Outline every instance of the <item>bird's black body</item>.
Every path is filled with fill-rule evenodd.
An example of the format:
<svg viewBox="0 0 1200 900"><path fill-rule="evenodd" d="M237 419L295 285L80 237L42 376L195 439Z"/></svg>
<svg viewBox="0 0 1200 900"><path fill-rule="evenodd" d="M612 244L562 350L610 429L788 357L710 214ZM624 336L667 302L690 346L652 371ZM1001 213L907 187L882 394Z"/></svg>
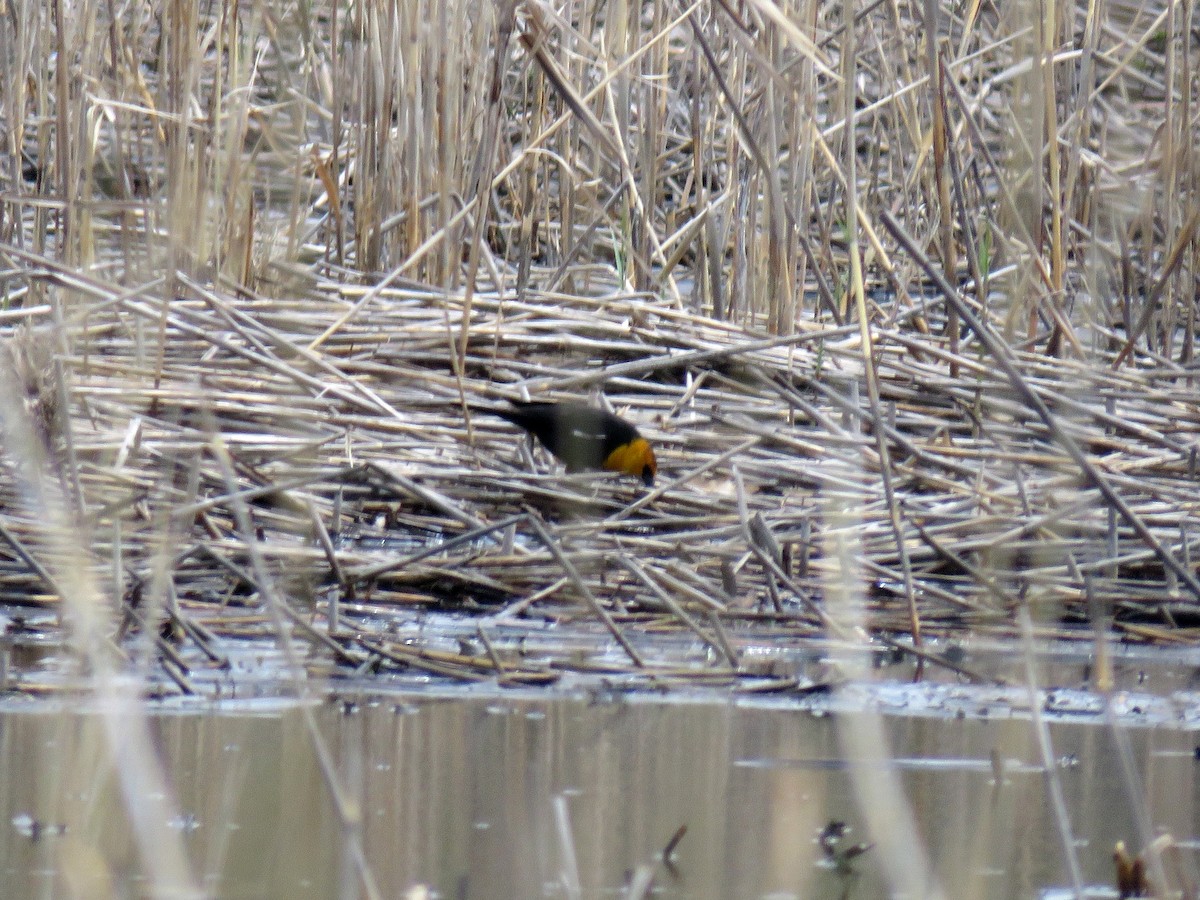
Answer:
<svg viewBox="0 0 1200 900"><path fill-rule="evenodd" d="M478 408L474 411L498 416L522 428L534 436L556 457L565 463L568 472L607 469L623 470L639 476L648 484L653 481L653 456L647 448L651 465L643 467L640 456L636 472L614 463L622 451L637 442L648 447L634 426L616 416L601 409L578 403L514 402L511 408Z"/></svg>

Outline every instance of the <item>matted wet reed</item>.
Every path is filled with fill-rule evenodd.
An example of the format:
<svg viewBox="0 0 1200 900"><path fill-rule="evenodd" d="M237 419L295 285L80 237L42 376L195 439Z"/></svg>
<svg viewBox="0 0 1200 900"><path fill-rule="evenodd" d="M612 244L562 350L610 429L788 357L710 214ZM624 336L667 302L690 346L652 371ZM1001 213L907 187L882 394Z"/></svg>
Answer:
<svg viewBox="0 0 1200 900"><path fill-rule="evenodd" d="M764 672L745 660L744 649L798 636L847 637L840 609L824 601L828 582L859 578L869 628L888 636L1012 636L1018 608L1029 607L1044 635L1069 635L1099 617L1137 640L1187 641L1194 595L1172 566L1189 569L1197 533L1194 436L1200 423L1185 371L1169 366L1115 369L1036 353L1012 354L1016 383L980 348L951 357L931 340L916 343L896 325L874 335L881 417L867 405L857 329L809 325L788 336L757 336L648 297L475 293L461 365L452 364L463 323L463 297L417 288L373 290L320 281L304 298L266 301L191 284L169 304L128 296L95 280L73 281L93 296L86 323L95 351L62 359L79 411L65 418L55 405L48 330L23 328L10 343L11 377L20 377L64 497L80 497L98 581L121 586L119 615L188 642L204 633L216 638L268 633L285 624L345 665L396 664L461 675L545 678L552 668L595 667L574 641L601 627L625 649L605 666L680 665L676 644L645 639L678 631L708 649L688 665L699 675ZM653 489L613 474L570 474L509 424L468 410L520 397L592 398L635 422L656 448L660 470ZM57 606L55 578L38 564L41 523L12 495L3 518L6 601ZM445 635L390 644L397 611L451 612L479 625L474 651L445 652ZM540 632L534 673L509 638L532 621ZM158 327L166 331L160 360L138 339ZM840 532L854 540L850 559L826 552ZM1065 440L1087 453L1090 476L1062 448ZM1023 392L1039 397L1052 418L1041 421ZM554 652L550 622L565 632L562 652ZM888 482L881 477L880 437L887 446Z"/></svg>

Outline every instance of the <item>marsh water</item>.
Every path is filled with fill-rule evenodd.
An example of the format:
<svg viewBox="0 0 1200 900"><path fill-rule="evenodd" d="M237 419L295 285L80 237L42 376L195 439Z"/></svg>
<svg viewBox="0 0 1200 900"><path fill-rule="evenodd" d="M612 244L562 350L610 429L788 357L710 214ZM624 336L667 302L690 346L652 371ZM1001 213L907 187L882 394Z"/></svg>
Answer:
<svg viewBox="0 0 1200 900"><path fill-rule="evenodd" d="M654 878L645 896L701 898L898 897L882 875L895 851L868 835L866 805L890 802L855 790L855 775L889 773L912 813L907 852L923 853L945 897L1054 897L1069 884L1060 832L1046 798L1048 783L1029 718L995 706L991 716L886 715L875 719L885 744L867 748L846 740L862 712L840 712L763 697L686 702L646 694L595 693L558 697L463 690L453 694L351 694L311 704L251 700L155 713L151 726L180 814L172 820L205 893L224 898L361 896L351 848L358 844L378 896L468 898L624 897ZM0 873L8 897L143 896L147 893L125 811L99 716L75 705L9 704L0 715ZM1154 833L1170 832L1181 846L1182 865L1194 869L1197 805L1195 731L1158 724L1112 728L1065 717L1049 724L1049 739L1084 880L1102 896L1112 896L1114 842L1140 846L1139 814ZM352 814L349 825L337 814L315 747L324 742ZM827 855L817 838L832 823L845 823L849 831ZM683 826L667 867L657 860ZM1145 799L1144 807L1131 802L1131 784Z"/></svg>

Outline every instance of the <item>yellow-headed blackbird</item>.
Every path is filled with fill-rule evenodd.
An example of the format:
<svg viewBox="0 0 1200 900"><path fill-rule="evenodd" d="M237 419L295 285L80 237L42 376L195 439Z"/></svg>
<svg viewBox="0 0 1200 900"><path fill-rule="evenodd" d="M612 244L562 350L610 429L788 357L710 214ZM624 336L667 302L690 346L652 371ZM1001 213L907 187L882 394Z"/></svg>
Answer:
<svg viewBox="0 0 1200 900"><path fill-rule="evenodd" d="M565 463L568 472L591 470L610 470L638 477L648 486L652 485L657 469L656 459L651 447L634 426L616 416L601 409L577 403L513 402L513 408L495 408L471 407L474 412L496 415L521 427L534 436L556 457Z"/></svg>

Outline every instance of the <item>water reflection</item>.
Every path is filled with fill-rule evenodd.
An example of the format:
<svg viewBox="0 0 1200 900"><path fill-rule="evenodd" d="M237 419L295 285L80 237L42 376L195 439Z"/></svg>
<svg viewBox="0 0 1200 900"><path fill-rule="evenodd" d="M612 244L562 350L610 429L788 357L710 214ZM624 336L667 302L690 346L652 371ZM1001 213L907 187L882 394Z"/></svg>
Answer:
<svg viewBox="0 0 1200 900"><path fill-rule="evenodd" d="M817 840L830 823L846 823L843 848L874 842L850 785L859 764L845 758L833 717L732 703L686 704L631 699L602 702L491 698L358 700L324 704L313 712L354 816L345 826L339 820L299 708L240 709L238 713L161 715L154 723L181 814L170 825L181 833L198 879L213 896L225 898L362 896L361 883L351 852L359 840L378 895L393 898L420 884L447 898L620 897L634 876L654 872L653 896L689 898L889 897L878 848L847 856L840 870ZM884 719L895 771L920 833L906 836L914 853L925 852L946 897L1032 897L1067 880L1028 721L1012 718L986 721L896 717ZM146 889L98 718L82 713L41 711L0 714L0 868L8 897L142 896ZM1140 847L1129 789L1120 774L1111 733L1100 727L1059 724L1051 730L1086 881L1092 885L1112 885L1112 849L1117 840ZM1195 870L1196 794L1191 732L1142 728L1125 732L1151 826L1191 843L1181 859L1186 869ZM670 868L655 859L680 826L686 826Z"/></svg>

